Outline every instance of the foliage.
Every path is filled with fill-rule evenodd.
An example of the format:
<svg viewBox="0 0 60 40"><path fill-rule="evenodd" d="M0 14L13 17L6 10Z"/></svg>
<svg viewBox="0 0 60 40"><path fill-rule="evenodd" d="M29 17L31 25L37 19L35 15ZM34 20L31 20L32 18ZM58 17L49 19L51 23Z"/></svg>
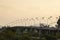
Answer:
<svg viewBox="0 0 60 40"><path fill-rule="evenodd" d="M56 33L52 32L53 33L47 33L46 31L42 31L42 32L39 36L39 32L35 32L31 33L27 31L25 32L17 32L16 29L10 28L12 27L6 27L8 28L3 28L1 32L0 33L0 40L58 40L60 37L60 32L58 30Z"/></svg>

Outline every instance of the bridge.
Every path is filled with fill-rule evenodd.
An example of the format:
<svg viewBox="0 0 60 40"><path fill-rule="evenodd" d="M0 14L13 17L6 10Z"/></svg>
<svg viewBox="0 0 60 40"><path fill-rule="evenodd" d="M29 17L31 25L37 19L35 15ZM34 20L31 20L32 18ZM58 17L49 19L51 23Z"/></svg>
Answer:
<svg viewBox="0 0 60 40"><path fill-rule="evenodd" d="M52 26L52 25L56 24L56 20L55 22L53 19L57 20L59 18L57 17L54 18L51 16L47 18L45 17L43 17L39 18L41 17L30 18L26 17L28 18L24 18L18 19L14 21L10 22L4 25L7 26L40 26L40 24L48 25ZM52 22L52 20L53 20L53 21Z"/></svg>

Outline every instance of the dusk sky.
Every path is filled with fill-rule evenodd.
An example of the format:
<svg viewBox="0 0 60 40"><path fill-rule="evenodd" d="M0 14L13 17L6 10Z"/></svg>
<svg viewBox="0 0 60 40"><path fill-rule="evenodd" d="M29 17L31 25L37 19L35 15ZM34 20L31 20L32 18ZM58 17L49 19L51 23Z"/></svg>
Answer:
<svg viewBox="0 0 60 40"><path fill-rule="evenodd" d="M8 23L9 22L13 21L19 18L26 17L45 17L54 16L52 17L60 16L60 0L0 0L0 25L4 25Z"/></svg>

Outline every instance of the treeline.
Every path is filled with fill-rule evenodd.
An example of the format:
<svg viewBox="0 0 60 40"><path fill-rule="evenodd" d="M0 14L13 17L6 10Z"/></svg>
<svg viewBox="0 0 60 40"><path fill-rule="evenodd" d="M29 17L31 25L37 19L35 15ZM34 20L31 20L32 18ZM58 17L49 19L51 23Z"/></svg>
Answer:
<svg viewBox="0 0 60 40"><path fill-rule="evenodd" d="M45 32L47 31L42 30L40 34L40 31L37 32L36 29L34 32L32 28L32 31L30 28L30 31L28 26L28 30L22 31L26 28L24 27L17 27L19 26L12 27L6 26L8 27L4 27L0 28L0 40L58 40L60 37L60 31L57 30L56 32L51 30L51 32L49 33Z"/></svg>

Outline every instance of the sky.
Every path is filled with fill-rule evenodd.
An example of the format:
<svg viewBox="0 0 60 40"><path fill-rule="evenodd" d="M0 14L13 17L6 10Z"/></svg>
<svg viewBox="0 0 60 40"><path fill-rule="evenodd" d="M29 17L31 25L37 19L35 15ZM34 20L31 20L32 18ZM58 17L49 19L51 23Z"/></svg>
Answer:
<svg viewBox="0 0 60 40"><path fill-rule="evenodd" d="M0 0L0 25L4 25L19 18L26 17L45 17L54 16L52 17L60 16L60 0Z"/></svg>

